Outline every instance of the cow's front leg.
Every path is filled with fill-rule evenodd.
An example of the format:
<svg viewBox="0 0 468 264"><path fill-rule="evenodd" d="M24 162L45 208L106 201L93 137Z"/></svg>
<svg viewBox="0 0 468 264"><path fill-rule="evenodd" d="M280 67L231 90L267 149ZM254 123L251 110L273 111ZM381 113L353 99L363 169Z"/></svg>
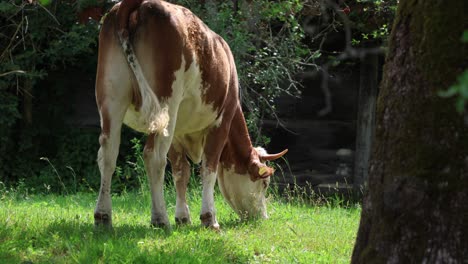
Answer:
<svg viewBox="0 0 468 264"><path fill-rule="evenodd" d="M216 218L214 203L214 187L216 182L219 163L221 154L224 147L230 126L231 117L225 113L222 124L218 127L214 128L208 133L204 150L204 157L202 169L202 182L203 186L202 201L202 206L200 219L203 226L210 227L216 230L219 230L219 225Z"/></svg>
<svg viewBox="0 0 468 264"><path fill-rule="evenodd" d="M205 165L204 165L202 169L202 183L203 187L202 194L202 207L200 217L201 223L203 226L212 228L219 231L219 225L217 221L216 216L214 204L214 188L216 181L217 176L216 172L217 168L211 168Z"/></svg>
<svg viewBox="0 0 468 264"><path fill-rule="evenodd" d="M167 214L164 196L164 175L166 164L166 158L168 150L169 150L170 142L162 136L156 136L153 134L149 136L144 148L144 155L145 166L149 181L149 185L151 193L152 206L151 215L151 225L162 228L169 229L170 225Z"/></svg>
<svg viewBox="0 0 468 264"><path fill-rule="evenodd" d="M190 212L186 199L187 186L189 181L190 175L190 164L186 157L186 153L182 147L175 142L173 142L168 156L171 163L173 180L176 190L176 198L175 221L177 225L191 224Z"/></svg>

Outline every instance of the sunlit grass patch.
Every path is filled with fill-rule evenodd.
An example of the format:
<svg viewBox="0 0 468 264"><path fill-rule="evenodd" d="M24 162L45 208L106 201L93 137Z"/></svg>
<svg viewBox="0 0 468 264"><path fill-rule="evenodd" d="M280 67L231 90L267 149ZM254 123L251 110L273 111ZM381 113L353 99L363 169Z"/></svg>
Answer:
<svg viewBox="0 0 468 264"><path fill-rule="evenodd" d="M177 227L174 222L174 190L169 186L166 190L167 207L173 229L169 232L149 227L150 211L149 194L145 191L125 193L113 196L113 219L114 229L108 232L95 230L93 224L93 212L97 195L90 193L82 193L66 196L52 195L35 195L7 192L0 193L0 263L19 263L27 261L34 263L236 263L349 263L359 221L360 209L357 205L346 206L314 205L281 199L274 195L270 197L268 206L270 219L266 220L241 222L217 192L216 197L217 217L222 229L219 233L201 227L198 220L201 202L199 190L192 190L188 196L193 225Z"/></svg>

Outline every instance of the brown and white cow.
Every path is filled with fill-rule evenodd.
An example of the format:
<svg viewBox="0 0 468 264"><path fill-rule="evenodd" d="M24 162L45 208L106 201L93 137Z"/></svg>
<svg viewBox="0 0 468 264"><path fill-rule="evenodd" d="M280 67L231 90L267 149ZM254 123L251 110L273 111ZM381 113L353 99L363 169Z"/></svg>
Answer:
<svg viewBox="0 0 468 264"><path fill-rule="evenodd" d="M99 52L96 87L96 98L101 120L100 148L98 154L98 162L101 174L100 192L94 215L96 225L112 225L110 187L118 153L122 123L149 135L144 148L144 161L149 180L152 202L151 224L158 226L170 227L163 194L164 176L167 155L171 163L177 194L175 218L177 223L190 223L190 216L185 197L190 170L187 156L195 163L202 163L201 177L203 185L201 219L203 226L219 228L215 215L214 198L214 186L217 178L223 196L239 215L249 217L267 217L265 195L273 169L265 165L265 161L279 158L287 152L270 155L260 148L254 148L251 143L238 96L238 79L233 57L229 47L223 39L211 30L197 17L186 8L158 0L125 0L114 6L105 19L100 33Z"/></svg>

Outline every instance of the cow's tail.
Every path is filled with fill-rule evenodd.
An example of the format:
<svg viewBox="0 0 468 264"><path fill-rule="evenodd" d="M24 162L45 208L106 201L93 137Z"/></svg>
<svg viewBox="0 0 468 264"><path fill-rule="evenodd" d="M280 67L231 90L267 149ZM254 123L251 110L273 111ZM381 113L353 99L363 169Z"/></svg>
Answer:
<svg viewBox="0 0 468 264"><path fill-rule="evenodd" d="M129 39L128 22L130 14L139 7L143 0L123 0L121 3L117 13L118 25L118 36L129 66L134 74L141 95L142 103L139 110L145 124L148 124L148 131L150 134L155 133L167 136L167 128L169 121L168 108L167 106L163 107L159 101L156 95L149 85L147 80L144 75L131 43Z"/></svg>

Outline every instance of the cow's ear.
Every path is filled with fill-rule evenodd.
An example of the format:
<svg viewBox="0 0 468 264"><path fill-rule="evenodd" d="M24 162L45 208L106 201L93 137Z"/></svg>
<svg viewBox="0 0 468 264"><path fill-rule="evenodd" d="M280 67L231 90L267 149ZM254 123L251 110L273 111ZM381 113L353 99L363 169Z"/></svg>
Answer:
<svg viewBox="0 0 468 264"><path fill-rule="evenodd" d="M270 167L266 166L262 166L258 168L260 169L259 170L258 172L259 178L266 178L272 176L273 172L274 174L274 169Z"/></svg>
<svg viewBox="0 0 468 264"><path fill-rule="evenodd" d="M274 169L267 166L258 162L254 163L249 167L249 169L250 179L254 182L260 179L264 179L269 177L273 175L274 171Z"/></svg>
<svg viewBox="0 0 468 264"><path fill-rule="evenodd" d="M288 152L288 149L286 149L282 151L282 152L274 154L262 154L260 155L260 159L263 161L272 161L280 158Z"/></svg>

